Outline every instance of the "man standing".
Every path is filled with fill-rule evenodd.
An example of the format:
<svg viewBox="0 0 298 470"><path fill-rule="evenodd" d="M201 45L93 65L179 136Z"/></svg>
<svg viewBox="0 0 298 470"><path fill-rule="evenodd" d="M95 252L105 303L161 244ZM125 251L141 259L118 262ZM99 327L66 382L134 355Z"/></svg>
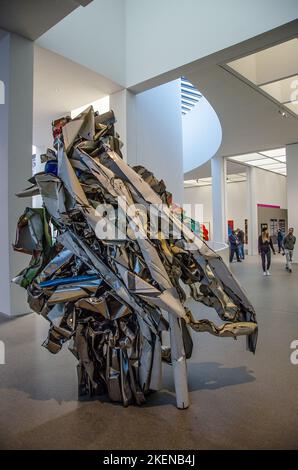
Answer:
<svg viewBox="0 0 298 470"><path fill-rule="evenodd" d="M284 239L284 246L286 258L286 270L291 273L292 271L292 259L294 247L296 242L296 238L293 233L295 229L291 228L290 227L288 233Z"/></svg>
<svg viewBox="0 0 298 470"><path fill-rule="evenodd" d="M238 244L238 240L235 231L233 230L230 235L229 237L230 249L230 263L232 263L233 262L234 254L236 254L237 262L241 262L239 255Z"/></svg>
<svg viewBox="0 0 298 470"><path fill-rule="evenodd" d="M244 260L245 256L244 251L244 243L245 235L243 230L238 228L237 231L238 247L240 258Z"/></svg>

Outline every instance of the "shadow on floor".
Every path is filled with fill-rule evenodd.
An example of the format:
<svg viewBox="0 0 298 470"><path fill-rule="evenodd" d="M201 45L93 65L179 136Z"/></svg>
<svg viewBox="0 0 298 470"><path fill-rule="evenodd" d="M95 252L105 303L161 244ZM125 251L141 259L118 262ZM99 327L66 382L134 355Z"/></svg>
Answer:
<svg viewBox="0 0 298 470"><path fill-rule="evenodd" d="M189 391L204 390L213 390L235 385L237 385L252 382L256 380L252 371L248 370L245 366L235 367L225 367L223 364L215 362L210 362L198 363L190 362L188 365L188 379ZM166 374L167 388L174 392L174 385L169 385L171 370L170 367Z"/></svg>
<svg viewBox="0 0 298 470"><path fill-rule="evenodd" d="M216 362L207 362L203 363L191 363L188 365L189 387L189 391L202 390L213 390L235 385L238 385L255 381L256 380L252 372L248 370L245 366L235 367L225 367L221 364Z"/></svg>
<svg viewBox="0 0 298 470"><path fill-rule="evenodd" d="M192 392L202 390L214 390L255 381L255 378L249 370L244 366L238 367L225 367L221 364L216 362L207 362L203 363L188 363L188 377L189 391ZM40 401L45 401L53 399L59 403L77 400L77 389L72 376L72 371L69 371L70 375L64 374L63 380L57 374L49 378L46 368L41 376L35 376L33 381L18 380L16 376L8 388L27 393L29 398ZM150 393L147 397L146 407L154 407L169 404L176 405L172 368L166 365L163 374L163 388L157 393ZM106 395L102 395L89 400L82 400L85 402L99 401L105 403L110 401ZM7 388L7 385L1 383L0 388ZM115 402L114 406L122 406ZM51 369L50 373L53 374Z"/></svg>

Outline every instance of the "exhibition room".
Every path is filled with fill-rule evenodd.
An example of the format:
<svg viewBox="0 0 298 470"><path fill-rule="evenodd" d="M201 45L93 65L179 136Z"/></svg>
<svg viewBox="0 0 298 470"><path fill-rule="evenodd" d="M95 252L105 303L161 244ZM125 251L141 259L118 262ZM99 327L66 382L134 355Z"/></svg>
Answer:
<svg viewBox="0 0 298 470"><path fill-rule="evenodd" d="M148 464L151 453L159 451L164 464L199 465L202 451L298 450L298 207L298 0L211 0L0 0L0 204L1 210L0 259L0 451L97 451L102 463L133 465L145 461L121 461L122 456L142 456Z"/></svg>

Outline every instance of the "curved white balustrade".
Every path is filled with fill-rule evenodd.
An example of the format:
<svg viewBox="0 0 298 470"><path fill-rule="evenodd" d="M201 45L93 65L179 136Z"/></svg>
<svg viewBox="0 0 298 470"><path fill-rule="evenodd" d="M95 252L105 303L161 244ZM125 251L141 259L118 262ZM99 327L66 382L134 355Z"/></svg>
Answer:
<svg viewBox="0 0 298 470"><path fill-rule="evenodd" d="M218 117L215 111L206 98L200 92L186 77L181 77L181 99L182 121L183 145L183 171L187 172L197 168L212 158L216 153L222 141L222 128Z"/></svg>
<svg viewBox="0 0 298 470"><path fill-rule="evenodd" d="M206 98L202 97L196 105L186 114L182 116L183 146L183 169L185 173L196 168L207 162L209 160L215 155L221 144L222 138L222 128L218 117L215 111Z"/></svg>

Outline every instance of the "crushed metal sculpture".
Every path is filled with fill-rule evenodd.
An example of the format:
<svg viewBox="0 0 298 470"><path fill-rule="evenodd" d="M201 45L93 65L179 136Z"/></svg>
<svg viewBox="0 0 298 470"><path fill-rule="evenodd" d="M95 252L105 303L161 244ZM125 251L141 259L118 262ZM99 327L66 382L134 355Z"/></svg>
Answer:
<svg viewBox="0 0 298 470"><path fill-rule="evenodd" d="M69 341L69 348L78 360L78 393L80 398L108 394L111 401L122 402L125 407L130 403L143 404L147 393L161 388L162 359L173 366L177 406L185 409L188 405L186 359L191 357L193 345L190 329L222 337L246 336L248 349L255 353L257 338L257 327L255 311L241 288L219 255L211 250L206 243L194 234L171 210L171 195L167 192L163 181L159 181L143 166L131 167L122 159L121 148L122 144L114 128L115 120L113 111L100 115L90 107L74 119L67 117L52 122L54 148L41 157L45 165L44 171L36 174L30 179L31 186L19 193L18 197L42 196L43 208L27 208L19 220L14 250L32 255L30 263L13 281L27 289L29 307L50 322L49 334L44 346L53 354L58 353L65 342ZM187 305L189 298L214 308L222 321L220 327L206 319L196 319ZM164 344L164 331L170 331L170 348ZM164 229L166 223L169 228L168 234Z"/></svg>

